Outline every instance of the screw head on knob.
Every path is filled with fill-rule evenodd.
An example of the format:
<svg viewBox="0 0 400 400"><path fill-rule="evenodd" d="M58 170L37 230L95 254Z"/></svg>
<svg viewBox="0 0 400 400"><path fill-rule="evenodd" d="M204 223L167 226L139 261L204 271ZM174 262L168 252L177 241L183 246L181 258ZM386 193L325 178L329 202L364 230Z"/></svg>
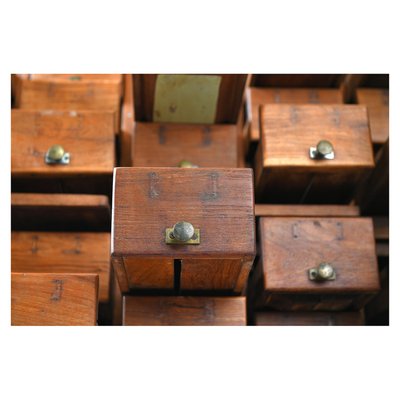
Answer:
<svg viewBox="0 0 400 400"><path fill-rule="evenodd" d="M320 279L326 280L330 279L334 276L334 272L335 273L333 268L330 264L326 263L323 263L319 265L318 270L318 275Z"/></svg>
<svg viewBox="0 0 400 400"><path fill-rule="evenodd" d="M175 239L182 242L185 242L193 238L195 231L193 226L190 222L181 221L176 223L173 227L172 234L174 238Z"/></svg>

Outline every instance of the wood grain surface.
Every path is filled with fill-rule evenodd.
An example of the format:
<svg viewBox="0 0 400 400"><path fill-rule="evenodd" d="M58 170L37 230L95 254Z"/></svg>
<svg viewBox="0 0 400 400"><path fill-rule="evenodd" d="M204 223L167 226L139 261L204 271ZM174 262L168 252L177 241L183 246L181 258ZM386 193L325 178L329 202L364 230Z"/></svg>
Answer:
<svg viewBox="0 0 400 400"><path fill-rule="evenodd" d="M352 217L361 215L358 207L353 205L299 205L255 204L255 213L256 217L269 217L276 216L284 217L297 216L308 217L312 216L329 217L343 217L348 216Z"/></svg>
<svg viewBox="0 0 400 400"><path fill-rule="evenodd" d="M124 296L123 301L123 325L170 325L181 326L185 325L192 326L216 325L227 326L246 325L246 297L146 297Z"/></svg>
<svg viewBox="0 0 400 400"><path fill-rule="evenodd" d="M229 123L234 124L237 122L239 111L243 101L242 97L247 79L247 74L219 74L221 81L218 98L216 115L214 123L218 124L223 123ZM154 98L157 76L157 74L134 74L135 99L135 112L137 121L146 122L152 122L153 116ZM194 97L197 94L193 93Z"/></svg>
<svg viewBox="0 0 400 400"><path fill-rule="evenodd" d="M106 303L109 299L110 263L109 249L110 249L110 233L66 232L12 232L11 237L11 271L22 273L48 273L71 274L77 273L94 274L98 274L100 278L99 289L99 300Z"/></svg>
<svg viewBox="0 0 400 400"><path fill-rule="evenodd" d="M112 224L112 255L116 257L143 256L141 257L189 258L193 256L205 258L239 258L245 256L254 257L255 249L254 214L252 169L218 169L144 168L115 168L114 173L114 186ZM196 228L200 229L201 243L197 245L166 245L165 240L165 230L172 227L175 223L184 220L189 222Z"/></svg>
<svg viewBox="0 0 400 400"><path fill-rule="evenodd" d="M42 176L62 177L83 174L91 175L96 174L111 174L115 163L115 152L113 128L113 114L105 111L99 112L82 111L76 112L54 111L38 111L12 110L11 117L12 130L11 143L11 171L13 177ZM45 155L49 148L56 144L60 144L66 152L70 153L71 160L69 165L49 165L45 163Z"/></svg>
<svg viewBox="0 0 400 400"><path fill-rule="evenodd" d="M207 167L234 168L238 166L238 135L236 125L230 125L168 124L146 123L137 123L135 127L135 137L133 159L133 166L142 167L177 167L181 161L186 160L200 167Z"/></svg>
<svg viewBox="0 0 400 400"><path fill-rule="evenodd" d="M260 141L260 126L259 122L260 116L260 106L266 104L330 104L339 104L343 103L343 97L342 92L338 89L311 89L285 88L281 89L277 88L267 88L252 87L247 89L247 97L246 99L248 103L247 107L250 112L248 117L250 121L249 128L249 139L252 141Z"/></svg>
<svg viewBox="0 0 400 400"><path fill-rule="evenodd" d="M360 326L364 325L364 316L362 312L288 312L260 311L255 313L255 325L260 326Z"/></svg>
<svg viewBox="0 0 400 400"><path fill-rule="evenodd" d="M94 274L27 273L11 273L11 324L26 326L30 325L37 326L60 325L96 325L97 319L98 276Z"/></svg>
<svg viewBox="0 0 400 400"><path fill-rule="evenodd" d="M15 107L27 110L61 110L80 111L84 110L101 111L108 111L113 113L114 128L114 132L118 131L120 123L120 108L121 86L120 82L106 81L59 81L37 80L30 80L22 79L17 86L18 92L15 98Z"/></svg>
<svg viewBox="0 0 400 400"><path fill-rule="evenodd" d="M123 96L123 100L121 108L121 122L119 150L120 158L120 166L127 167L132 166L132 157L134 137L135 118L133 94L133 79L131 74L125 74L124 77Z"/></svg>
<svg viewBox="0 0 400 400"><path fill-rule="evenodd" d="M19 193L11 193L11 224L12 230L47 231L110 231L111 227L111 215L109 202L107 196L99 195L53 194Z"/></svg>
<svg viewBox="0 0 400 400"><path fill-rule="evenodd" d="M361 88L356 90L356 99L358 104L366 105L368 110L369 119L372 141L375 144L384 144L389 137L389 89L369 89Z"/></svg>
<svg viewBox="0 0 400 400"><path fill-rule="evenodd" d="M262 106L261 117L261 146L258 146L255 163L256 202L281 203L348 203L352 197L356 187L362 178L374 165L373 151L368 124L367 112L365 106L349 105L271 105ZM316 145L321 140L329 140L334 146L335 160L312 160L309 155L309 148Z"/></svg>
<svg viewBox="0 0 400 400"><path fill-rule="evenodd" d="M375 292L379 290L379 280L375 250L375 244L372 220L368 218L281 218L277 217L271 218L260 218L260 236L264 277L264 287L267 292L302 293L312 293ZM336 272L336 280L323 282L310 281L308 277L308 269L317 267L321 262L328 262L333 266Z"/></svg>

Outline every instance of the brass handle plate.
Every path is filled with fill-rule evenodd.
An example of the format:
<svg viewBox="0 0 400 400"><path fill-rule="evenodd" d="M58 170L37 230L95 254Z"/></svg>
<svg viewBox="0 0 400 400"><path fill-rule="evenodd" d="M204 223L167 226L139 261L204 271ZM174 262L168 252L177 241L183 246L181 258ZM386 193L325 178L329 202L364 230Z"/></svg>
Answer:
<svg viewBox="0 0 400 400"><path fill-rule="evenodd" d="M336 274L335 270L332 265L328 264L330 263L323 262L316 268L309 269L308 274L309 272L309 279L313 281L318 281L320 282L324 281L335 280L336 278Z"/></svg>
<svg viewBox="0 0 400 400"><path fill-rule="evenodd" d="M165 235L165 244L182 245L188 245L186 244L193 245L200 244L200 229L194 228L192 224L188 222L180 221L175 224L172 228L166 228Z"/></svg>
<svg viewBox="0 0 400 400"><path fill-rule="evenodd" d="M70 163L70 154L66 152L62 146L57 144L50 147L47 152L45 156L45 163L48 164L57 164L66 165Z"/></svg>
<svg viewBox="0 0 400 400"><path fill-rule="evenodd" d="M309 155L311 159L319 160L324 159L329 160L333 160L335 157L334 149L332 143L326 140L322 140L320 141L319 141L316 147L310 147L309 151Z"/></svg>

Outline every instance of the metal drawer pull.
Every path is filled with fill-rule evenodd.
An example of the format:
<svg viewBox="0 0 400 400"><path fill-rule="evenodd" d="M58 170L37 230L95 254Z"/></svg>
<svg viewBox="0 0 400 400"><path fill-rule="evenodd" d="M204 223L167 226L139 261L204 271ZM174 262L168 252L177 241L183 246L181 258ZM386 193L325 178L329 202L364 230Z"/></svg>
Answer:
<svg viewBox="0 0 400 400"><path fill-rule="evenodd" d="M166 244L200 244L200 229L195 229L191 223L183 221L179 221L171 228L167 228L166 233L165 240Z"/></svg>
<svg viewBox="0 0 400 400"><path fill-rule="evenodd" d="M45 159L46 164L61 164L66 165L70 163L70 154L66 152L65 152L64 148L60 145L52 145L48 150L46 154Z"/></svg>
<svg viewBox="0 0 400 400"><path fill-rule="evenodd" d="M309 279L313 281L322 281L335 280L336 278L336 273L334 268L329 264L324 262L319 265L318 268L315 268L309 269Z"/></svg>
<svg viewBox="0 0 400 400"><path fill-rule="evenodd" d="M313 159L317 159L315 160L322 159L332 160L335 158L334 149L332 143L326 140L322 140L320 141L319 141L316 147L310 147L309 152L310 158Z"/></svg>

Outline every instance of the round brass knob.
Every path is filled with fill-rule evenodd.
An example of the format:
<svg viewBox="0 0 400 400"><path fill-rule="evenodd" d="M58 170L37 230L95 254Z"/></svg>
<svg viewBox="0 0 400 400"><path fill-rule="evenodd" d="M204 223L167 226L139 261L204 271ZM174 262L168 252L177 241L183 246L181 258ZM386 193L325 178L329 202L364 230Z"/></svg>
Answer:
<svg viewBox="0 0 400 400"><path fill-rule="evenodd" d="M322 141L319 141L316 148L319 155L324 156L331 154L333 151L333 146L330 141L324 140L320 140Z"/></svg>
<svg viewBox="0 0 400 400"><path fill-rule="evenodd" d="M328 264L330 263L323 262L316 268L310 269L309 272L309 276L310 280L320 281L335 280L336 278L336 274L335 270L332 265Z"/></svg>
<svg viewBox="0 0 400 400"><path fill-rule="evenodd" d="M176 223L173 227L172 234L174 238L175 239L179 241L185 242L193 238L195 231L193 226L190 222L181 221Z"/></svg>
<svg viewBox="0 0 400 400"><path fill-rule="evenodd" d="M62 146L60 145L54 145L48 150L47 154L48 158L55 161L60 161L63 157L65 153L65 152Z"/></svg>
<svg viewBox="0 0 400 400"><path fill-rule="evenodd" d="M198 166L192 163L191 162L186 160L182 160L178 165L178 167L183 168L197 168Z"/></svg>

